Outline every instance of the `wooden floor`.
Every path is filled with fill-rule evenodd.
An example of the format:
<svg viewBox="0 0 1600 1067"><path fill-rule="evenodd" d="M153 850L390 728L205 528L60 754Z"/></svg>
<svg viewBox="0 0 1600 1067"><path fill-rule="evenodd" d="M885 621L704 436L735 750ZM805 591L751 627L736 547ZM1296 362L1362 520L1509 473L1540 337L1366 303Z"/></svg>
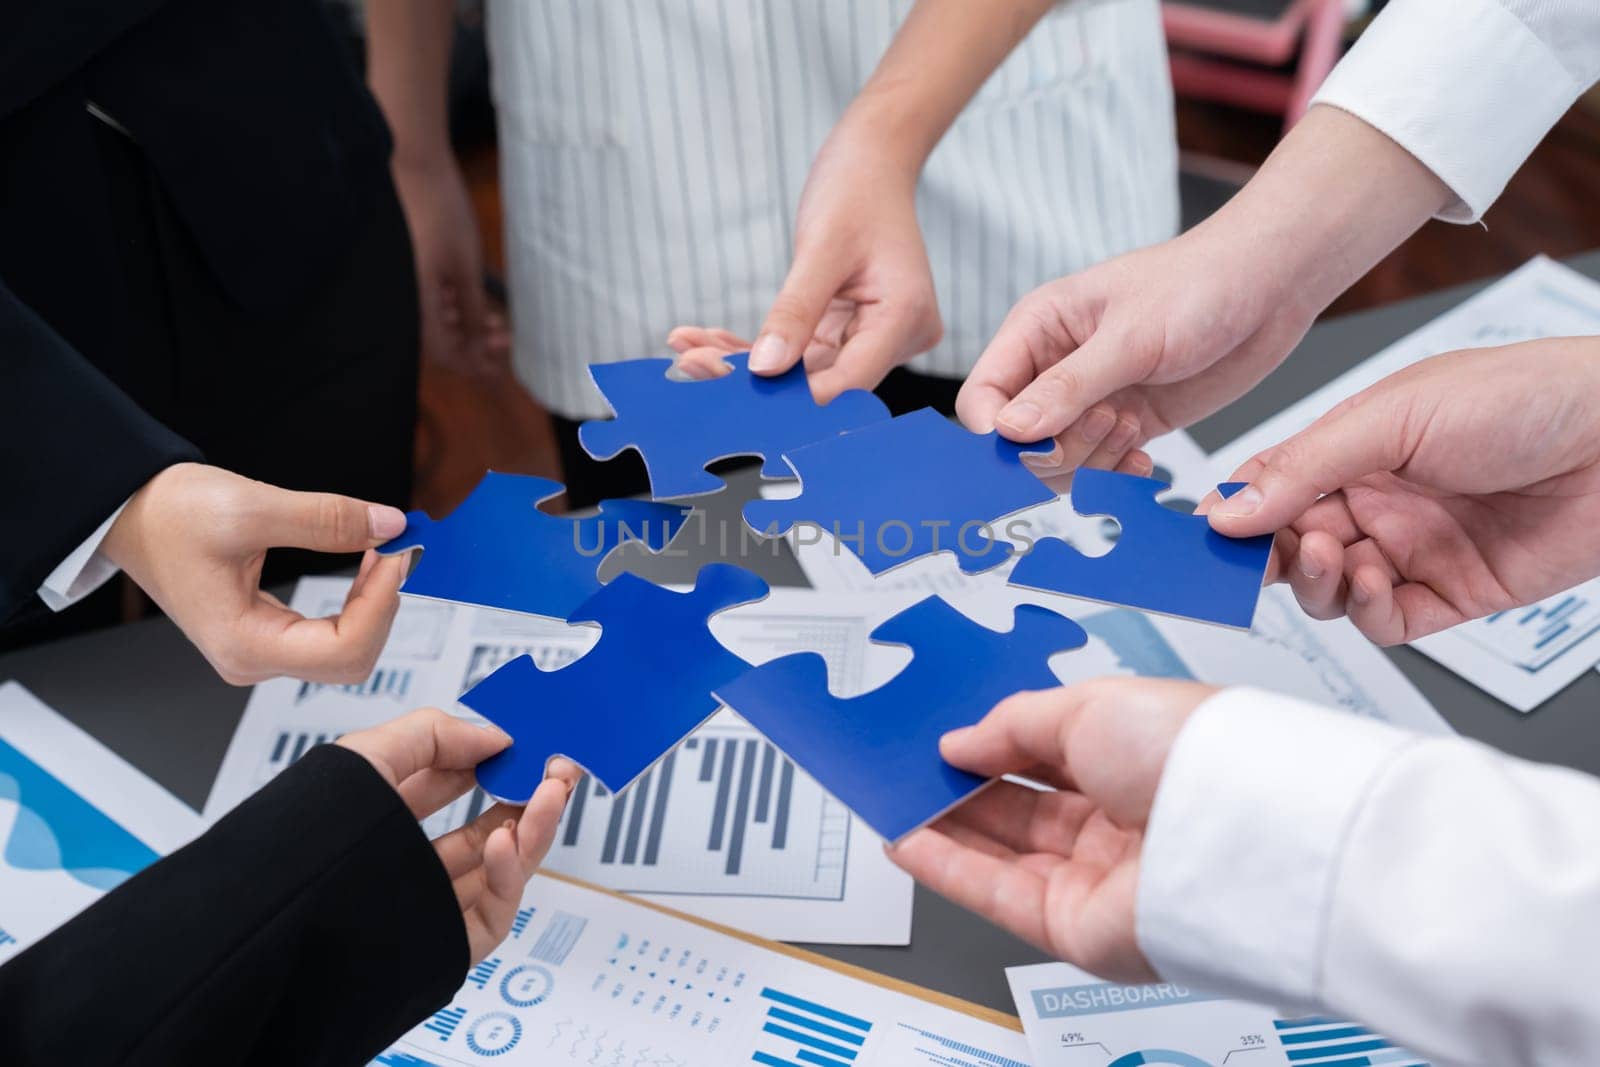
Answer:
<svg viewBox="0 0 1600 1067"><path fill-rule="evenodd" d="M1432 222L1355 285L1329 309L1328 315L1353 311L1510 270L1537 253L1561 257L1600 246L1600 104L1592 100L1569 113L1517 175L1479 228ZM487 468L560 477L559 464L545 414L508 372L473 378L430 366L424 368L419 426L416 504L438 515L456 506ZM1245 174L1265 158L1281 132L1278 120L1221 106L1184 101L1178 107L1179 140L1186 153L1243 164ZM478 210L487 264L503 278L503 247L496 157L492 146L469 152L463 163Z"/></svg>

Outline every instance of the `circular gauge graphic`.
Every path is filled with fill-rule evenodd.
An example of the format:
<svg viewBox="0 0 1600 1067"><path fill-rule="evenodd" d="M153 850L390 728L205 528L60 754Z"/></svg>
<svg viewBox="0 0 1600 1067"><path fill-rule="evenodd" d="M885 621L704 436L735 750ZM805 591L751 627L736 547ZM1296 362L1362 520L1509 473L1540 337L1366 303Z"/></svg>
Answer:
<svg viewBox="0 0 1600 1067"><path fill-rule="evenodd" d="M522 1035L522 1024L515 1016L505 1012L492 1012L475 1019L467 1031L465 1041L471 1051L481 1056L489 1057L498 1056L510 1051L518 1044Z"/></svg>
<svg viewBox="0 0 1600 1067"><path fill-rule="evenodd" d="M1193 1055L1179 1051L1155 1049L1157 1050L1142 1050L1126 1054L1111 1062L1107 1067L1213 1067L1209 1063Z"/></svg>
<svg viewBox="0 0 1600 1067"><path fill-rule="evenodd" d="M524 963L513 968L504 975L500 984L500 992L505 1002L513 1007L526 1008L539 1004L549 996L553 988L553 975L545 967Z"/></svg>

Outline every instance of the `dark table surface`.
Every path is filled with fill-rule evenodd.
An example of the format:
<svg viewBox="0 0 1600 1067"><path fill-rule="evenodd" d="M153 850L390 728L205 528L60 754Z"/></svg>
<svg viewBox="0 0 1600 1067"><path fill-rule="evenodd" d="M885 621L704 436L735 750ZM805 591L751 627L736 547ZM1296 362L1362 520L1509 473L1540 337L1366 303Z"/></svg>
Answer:
<svg viewBox="0 0 1600 1067"><path fill-rule="evenodd" d="M0 680L16 680L198 810L202 806L249 693L222 683L178 631L166 620L151 620L0 655ZM1522 716L1418 653L1402 647L1388 654L1458 730L1518 756L1600 772L1600 675L1592 671L1534 713ZM1037 952L931 894L918 889L912 946L907 948L814 946L819 952L1008 1012L1013 1011L1002 968L1043 959ZM1325 322L1314 328L1292 358L1252 393L1193 429L1200 445L1212 451L1481 288L1484 282ZM792 557L756 555L746 562L774 584L805 584ZM730 490L713 499L709 521L728 515L755 491L755 478L745 474L731 480ZM699 560L667 560L666 569L628 565L659 581L691 581ZM1577 268L1600 279L1599 250L1569 261Z"/></svg>

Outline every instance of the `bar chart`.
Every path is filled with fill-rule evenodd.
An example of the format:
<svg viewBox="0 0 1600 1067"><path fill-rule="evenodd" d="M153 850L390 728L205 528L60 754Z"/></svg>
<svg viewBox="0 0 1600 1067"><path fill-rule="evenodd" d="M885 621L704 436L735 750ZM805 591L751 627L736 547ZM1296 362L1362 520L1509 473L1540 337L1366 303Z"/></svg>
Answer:
<svg viewBox="0 0 1600 1067"><path fill-rule="evenodd" d="M1458 627L1458 633L1484 651L1528 673L1536 673L1575 648L1600 629L1600 582L1592 582L1568 592L1520 609L1500 612Z"/></svg>
<svg viewBox="0 0 1600 1067"><path fill-rule="evenodd" d="M1273 1026L1285 1056L1291 1065L1311 1067L1430 1067L1427 1062L1363 1027L1340 1020L1320 1017L1308 1017L1290 1020L1275 1020Z"/></svg>

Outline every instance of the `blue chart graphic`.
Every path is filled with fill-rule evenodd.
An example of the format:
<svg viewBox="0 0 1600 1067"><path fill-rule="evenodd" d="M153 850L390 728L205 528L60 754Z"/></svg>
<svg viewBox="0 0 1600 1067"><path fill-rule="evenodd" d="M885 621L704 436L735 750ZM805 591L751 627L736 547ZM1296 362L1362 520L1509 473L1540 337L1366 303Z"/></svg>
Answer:
<svg viewBox="0 0 1600 1067"><path fill-rule="evenodd" d="M553 989L554 979L550 971L540 965L524 964L513 968L501 979L500 992L503 1000L511 1006L521 1008L533 1007L547 998Z"/></svg>
<svg viewBox="0 0 1600 1067"><path fill-rule="evenodd" d="M1194 675L1144 613L1119 608L1088 615L1077 620L1087 633L1104 641L1118 659L1118 666L1140 676L1194 680Z"/></svg>
<svg viewBox="0 0 1600 1067"><path fill-rule="evenodd" d="M465 1041L469 1050L481 1056L491 1057L498 1056L510 1051L519 1043L523 1030L520 1020L508 1012L491 1012L474 1020L467 1032Z"/></svg>
<svg viewBox="0 0 1600 1067"><path fill-rule="evenodd" d="M1170 1050L1141 1050L1124 1055L1113 1061L1107 1067L1139 1067L1144 1064L1153 1067L1213 1067L1209 1063L1185 1052Z"/></svg>
<svg viewBox="0 0 1600 1067"><path fill-rule="evenodd" d="M941 1067L1032 1067L1029 1064L916 1027L899 1023L901 1029L909 1032L932 1045L919 1047L918 1051L924 1055L929 1063Z"/></svg>
<svg viewBox="0 0 1600 1067"><path fill-rule="evenodd" d="M557 966L563 964L589 922L586 918L557 910L552 916L547 926L529 952L529 957Z"/></svg>
<svg viewBox="0 0 1600 1067"><path fill-rule="evenodd" d="M1460 632L1475 644L1501 659L1529 673L1536 673L1582 642L1600 629L1600 602L1577 592L1554 597L1524 608L1500 612L1461 627Z"/></svg>
<svg viewBox="0 0 1600 1067"><path fill-rule="evenodd" d="M379 1055L373 1062L373 1067L442 1067L438 1063L404 1052L391 1049Z"/></svg>
<svg viewBox="0 0 1600 1067"><path fill-rule="evenodd" d="M481 990L485 988L503 963L499 957L491 957L479 963L469 972L466 981Z"/></svg>
<svg viewBox="0 0 1600 1067"><path fill-rule="evenodd" d="M515 914L511 928L512 938L519 938L526 929L537 909L532 906L518 910Z"/></svg>
<svg viewBox="0 0 1600 1067"><path fill-rule="evenodd" d="M762 989L760 997L769 1002L763 1033L771 1038L762 1042L778 1052L757 1050L751 1060L766 1067L845 1067L854 1060L873 1026L869 1021L768 987Z"/></svg>
<svg viewBox="0 0 1600 1067"><path fill-rule="evenodd" d="M437 1011L423 1027L438 1035L441 1041L448 1041L454 1034L467 1014L467 1010L461 1007L451 1006Z"/></svg>
<svg viewBox="0 0 1600 1067"><path fill-rule="evenodd" d="M396 700L402 700L409 694L414 674L410 668L379 668L364 682L343 685L306 682L302 682L293 703L297 706L325 690L333 690L349 696L362 698L373 697L385 697Z"/></svg>
<svg viewBox="0 0 1600 1067"><path fill-rule="evenodd" d="M1360 1026L1335 1019L1316 1017L1275 1021L1274 1026L1285 1055L1292 1064L1303 1064L1310 1067L1429 1067L1427 1062Z"/></svg>
<svg viewBox="0 0 1600 1067"><path fill-rule="evenodd" d="M17 815L0 857L5 864L20 870L47 871L60 869L86 886L108 892L158 858L157 853L13 747L0 740L0 798L17 804Z"/></svg>

